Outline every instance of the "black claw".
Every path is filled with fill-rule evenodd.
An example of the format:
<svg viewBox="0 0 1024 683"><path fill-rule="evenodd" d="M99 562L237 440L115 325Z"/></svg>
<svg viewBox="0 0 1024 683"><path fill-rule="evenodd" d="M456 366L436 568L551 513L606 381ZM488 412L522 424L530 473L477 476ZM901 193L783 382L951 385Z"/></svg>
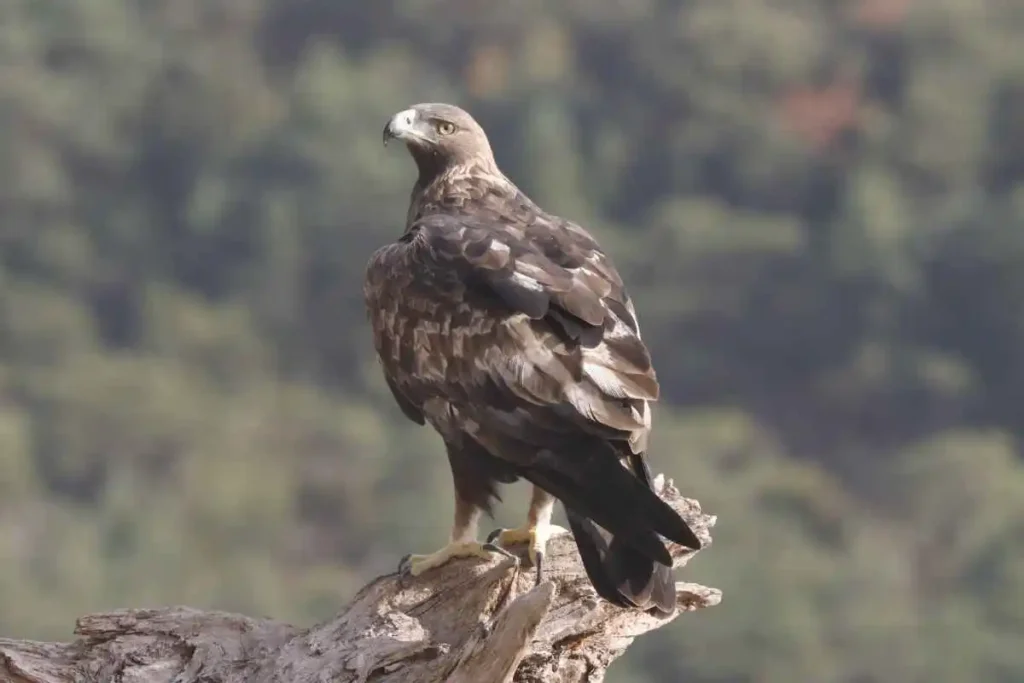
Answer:
<svg viewBox="0 0 1024 683"><path fill-rule="evenodd" d="M504 529L502 528L498 528L489 533L485 540L488 545L495 543L494 542L500 535Z"/></svg>
<svg viewBox="0 0 1024 683"><path fill-rule="evenodd" d="M398 565L398 573L403 575L408 574L411 568L411 558L412 554L410 553L402 557Z"/></svg>
<svg viewBox="0 0 1024 683"><path fill-rule="evenodd" d="M519 560L517 556L503 548L493 543L491 538L488 536L488 541L482 546L485 550L499 554L509 558L513 558Z"/></svg>
<svg viewBox="0 0 1024 683"><path fill-rule="evenodd" d="M535 563L536 571L535 586L539 586L543 579L543 562L544 552L539 550L536 554Z"/></svg>

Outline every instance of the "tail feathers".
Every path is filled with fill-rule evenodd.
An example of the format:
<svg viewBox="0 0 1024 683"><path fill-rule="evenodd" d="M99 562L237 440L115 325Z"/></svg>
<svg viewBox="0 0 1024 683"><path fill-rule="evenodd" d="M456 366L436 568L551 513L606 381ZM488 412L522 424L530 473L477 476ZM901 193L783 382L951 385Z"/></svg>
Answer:
<svg viewBox="0 0 1024 683"><path fill-rule="evenodd" d="M590 520L575 513L569 508L565 508L567 519L585 569L592 584L599 595L606 600L620 607L636 607L635 603L620 591L611 574L605 566L608 549L608 543L599 530Z"/></svg>
<svg viewBox="0 0 1024 683"><path fill-rule="evenodd" d="M622 541L620 537L612 537L610 544L605 533L590 520L566 508L567 518L587 574L598 595L616 606L652 610L661 615L668 615L675 609L675 586L670 567L656 562Z"/></svg>
<svg viewBox="0 0 1024 683"><path fill-rule="evenodd" d="M653 491L649 470L642 456L634 454L629 459L635 473L622 466L616 457L600 457L605 454L596 454L584 464L577 464L572 479L586 483L586 501L582 500L582 488L566 477L565 488L571 488L575 496L563 497L553 491L568 507L572 507L613 533L621 533L640 550L639 542L649 541L641 530L653 537L655 532L674 542L696 550L701 548L701 542L683 518ZM660 555L663 564L671 565L671 559L664 550ZM565 476L558 473L550 473L554 476ZM582 503L588 510L576 503Z"/></svg>
<svg viewBox="0 0 1024 683"><path fill-rule="evenodd" d="M653 485L649 467L642 455L634 453L629 455L629 461L637 478L646 490L650 492L664 513L665 509L671 512L668 524L672 531L667 532L658 527L658 532L673 541L691 549L698 550L702 548L702 543L689 526L674 509L662 500L653 490Z"/></svg>
<svg viewBox="0 0 1024 683"><path fill-rule="evenodd" d="M671 566L672 558L650 521L644 518L644 511L635 503L635 498L622 490L622 486L613 479L608 479L606 474L594 477L589 480L590 485L585 496L573 481L561 473L548 470L534 470L524 474L525 478L561 500L567 511L572 510L575 514L593 521L605 528L619 534L639 553L662 564ZM625 477L639 484L637 480L629 475L621 466L615 465ZM658 499L652 492L647 491L648 495Z"/></svg>
<svg viewBox="0 0 1024 683"><path fill-rule="evenodd" d="M588 577L601 597L618 606L652 610L663 616L674 612L676 596L671 557L657 534L694 549L700 549L701 543L687 523L654 492L649 469L641 454L629 456L630 471L613 460L592 459L587 470L573 473L587 484L587 495L583 495L568 479L561 481L557 473L545 472L564 492L548 489L562 500L571 529Z"/></svg>
<svg viewBox="0 0 1024 683"><path fill-rule="evenodd" d="M567 462L565 452L557 459L541 454L530 466L521 470L522 476L562 501L579 552L589 578L599 595L613 604L668 614L675 609L675 587L672 571L673 560L661 537L694 549L702 547L700 541L683 518L654 492L648 468L641 455L630 455L628 469L619 460L620 455L608 442L590 442L580 446L575 458ZM602 446L611 452L600 452Z"/></svg>
<svg viewBox="0 0 1024 683"><path fill-rule="evenodd" d="M651 597L656 613L665 617L675 611L677 594L676 596L675 580L671 568L661 565L655 566L651 583L653 587Z"/></svg>

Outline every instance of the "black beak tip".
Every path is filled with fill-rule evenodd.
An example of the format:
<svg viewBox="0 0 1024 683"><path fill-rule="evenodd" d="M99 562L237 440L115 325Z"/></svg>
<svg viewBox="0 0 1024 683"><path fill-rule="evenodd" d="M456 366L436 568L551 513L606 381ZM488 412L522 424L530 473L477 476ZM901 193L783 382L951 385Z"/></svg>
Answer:
<svg viewBox="0 0 1024 683"><path fill-rule="evenodd" d="M386 147L388 143L394 136L393 131L392 133L390 122L384 126L382 137L382 144Z"/></svg>

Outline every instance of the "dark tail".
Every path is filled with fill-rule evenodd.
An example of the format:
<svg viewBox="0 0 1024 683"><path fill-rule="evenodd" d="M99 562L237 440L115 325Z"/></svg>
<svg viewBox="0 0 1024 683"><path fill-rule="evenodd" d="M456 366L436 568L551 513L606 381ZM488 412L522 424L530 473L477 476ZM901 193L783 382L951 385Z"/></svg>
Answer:
<svg viewBox="0 0 1024 683"><path fill-rule="evenodd" d="M666 615L674 610L675 592L671 557L658 535L690 548L699 549L702 544L679 514L653 492L649 471L641 455L630 457L633 474L613 458L592 458L584 471L577 471L571 479L559 471L534 470L525 476L561 500L588 576L600 596L618 606L651 609Z"/></svg>
<svg viewBox="0 0 1024 683"><path fill-rule="evenodd" d="M675 604L675 586L671 567L657 562L623 542L621 536L613 536L602 530L590 520L576 514L566 507L566 515L587 574L597 593L606 600L621 607L645 609L653 609L661 615L671 614Z"/></svg>

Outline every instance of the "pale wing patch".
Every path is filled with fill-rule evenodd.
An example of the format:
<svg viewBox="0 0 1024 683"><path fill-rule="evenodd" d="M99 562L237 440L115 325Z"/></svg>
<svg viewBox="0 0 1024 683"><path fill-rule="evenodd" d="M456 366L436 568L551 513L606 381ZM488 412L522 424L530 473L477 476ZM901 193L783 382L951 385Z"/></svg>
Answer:
<svg viewBox="0 0 1024 683"><path fill-rule="evenodd" d="M629 373L640 374L644 374L645 370L634 363L630 362L623 356L614 354L607 343L602 343L590 348L584 349L583 353L584 365L601 366L623 374Z"/></svg>
<svg viewBox="0 0 1024 683"><path fill-rule="evenodd" d="M542 267L524 260L518 260L515 266L517 271L523 275L539 281L542 280L549 280L552 276Z"/></svg>
<svg viewBox="0 0 1024 683"><path fill-rule="evenodd" d="M641 407L639 411L633 410L635 415L639 412L638 417L643 427L632 432L629 439L630 450L634 453L641 453L646 451L652 422L651 417L651 410L649 402L645 400L641 402Z"/></svg>
<svg viewBox="0 0 1024 683"><path fill-rule="evenodd" d="M593 393L586 390L587 389L579 384L573 384L566 387L566 399L582 416L591 421L606 424L608 423L608 418L598 395L596 398Z"/></svg>
<svg viewBox="0 0 1024 683"><path fill-rule="evenodd" d="M629 395L618 374L614 371L602 365L584 361L582 368L584 374L606 394L619 398L629 397Z"/></svg>
<svg viewBox="0 0 1024 683"><path fill-rule="evenodd" d="M492 348L485 358L484 365L503 369L502 374L511 379L510 388L522 397L536 403L542 403L556 399L561 387L571 385L574 381L568 369L556 353L539 339L531 328L529 318L521 313L507 319L502 326L511 339L511 355L500 346Z"/></svg>
<svg viewBox="0 0 1024 683"><path fill-rule="evenodd" d="M582 367L583 373L606 394L616 398L625 398L646 399L651 398L650 393L641 387L627 375L621 374L615 370L605 365L584 360Z"/></svg>
<svg viewBox="0 0 1024 683"><path fill-rule="evenodd" d="M602 298L608 295L611 290L611 284L597 273L585 266L567 269L574 279L579 282L590 291Z"/></svg>
<svg viewBox="0 0 1024 683"><path fill-rule="evenodd" d="M511 249L508 245L492 238L487 244L487 250L478 263L485 268L497 270L506 267L510 260Z"/></svg>
<svg viewBox="0 0 1024 683"><path fill-rule="evenodd" d="M426 378L433 380L444 380L446 365L444 354L436 353L432 348L432 335L436 333L438 327L435 323L423 320L413 330L414 355L417 373Z"/></svg>
<svg viewBox="0 0 1024 683"><path fill-rule="evenodd" d="M608 401L605 395L595 391L593 387L583 383L576 383L565 387L565 400L573 406L581 415L590 420L623 432L632 432L643 427L632 412L624 410L621 404Z"/></svg>
<svg viewBox="0 0 1024 683"><path fill-rule="evenodd" d="M634 333L626 323L612 313L614 324L605 334L607 338L612 340L621 339L632 336L635 336L639 338L639 333Z"/></svg>
<svg viewBox="0 0 1024 683"><path fill-rule="evenodd" d="M516 271L511 274L510 278L513 282L522 287L534 291L543 291L544 289L543 285L536 280L520 272Z"/></svg>
<svg viewBox="0 0 1024 683"><path fill-rule="evenodd" d="M636 330L635 334L639 338L641 338L640 328L637 319L634 305L631 299L628 297L625 303L628 312L633 319Z"/></svg>
<svg viewBox="0 0 1024 683"><path fill-rule="evenodd" d="M544 405L557 398L561 386L553 376L550 369L555 368L564 371L560 363L541 367L521 355L503 359L504 368L511 380L507 386L519 397L536 405Z"/></svg>

